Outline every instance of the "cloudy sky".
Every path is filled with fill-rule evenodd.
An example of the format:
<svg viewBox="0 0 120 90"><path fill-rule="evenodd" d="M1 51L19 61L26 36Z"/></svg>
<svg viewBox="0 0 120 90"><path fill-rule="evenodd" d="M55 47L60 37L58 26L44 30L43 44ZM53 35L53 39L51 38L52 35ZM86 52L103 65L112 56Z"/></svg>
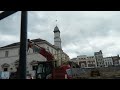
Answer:
<svg viewBox="0 0 120 90"><path fill-rule="evenodd" d="M28 38L33 39L40 38L46 40L52 44L54 44L54 35L53 30L57 23L57 25L59 28L61 32L62 48L70 57L71 58L77 57L79 55L94 55L94 52L101 50L103 51L103 55L106 57L107 56L113 56L119 54L120 54L120 12L118 11L29 11L28 14ZM20 40L20 12L18 12L14 14L13 15L6 18L1 21L0 22L0 47L3 46L16 42L19 42ZM58 20L56 24L56 19Z"/></svg>

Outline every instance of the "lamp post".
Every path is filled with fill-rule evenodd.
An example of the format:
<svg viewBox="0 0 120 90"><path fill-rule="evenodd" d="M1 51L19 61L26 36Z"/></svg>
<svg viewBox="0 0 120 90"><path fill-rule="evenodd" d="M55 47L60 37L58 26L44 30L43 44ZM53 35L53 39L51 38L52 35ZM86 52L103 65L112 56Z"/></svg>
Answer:
<svg viewBox="0 0 120 90"><path fill-rule="evenodd" d="M22 79L26 79L26 65L27 51L27 11L21 11L21 30L20 43L20 54L19 67L19 78Z"/></svg>

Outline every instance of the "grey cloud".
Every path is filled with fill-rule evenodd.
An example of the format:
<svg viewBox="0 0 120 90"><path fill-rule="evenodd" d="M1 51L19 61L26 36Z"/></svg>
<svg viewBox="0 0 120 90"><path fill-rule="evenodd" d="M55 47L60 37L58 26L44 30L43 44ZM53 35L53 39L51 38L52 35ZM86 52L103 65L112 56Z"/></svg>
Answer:
<svg viewBox="0 0 120 90"><path fill-rule="evenodd" d="M13 15L6 18L0 21L0 33L4 35L4 34L7 35L12 35L19 34L20 30L20 12L18 12L14 14Z"/></svg>
<svg viewBox="0 0 120 90"><path fill-rule="evenodd" d="M75 55L83 54L94 55L92 54L96 51L103 50L103 51L105 55L109 55L112 53L114 54L119 53L119 43L116 43L116 40L120 41L119 40L120 30L120 24L119 26L120 20L120 12L116 12L96 11L73 11L67 12L69 11L35 11L29 11L28 16L28 38L32 39L35 38L41 38L46 40L53 44L54 44L54 35L53 31L55 26L57 25L59 28L61 32L62 46L65 52L69 54L71 58L74 57L75 57ZM19 33L20 25L19 20L20 22L20 13L17 13L12 16L13 17L7 17L9 18L0 22L0 34L5 35L12 35L15 37L20 38L17 36L21 33ZM118 39L112 40L111 41L109 37L118 38ZM4 41L0 41L0 45L4 45L1 43L6 43L6 44L8 43ZM55 21L56 19L58 20L57 23ZM9 41L12 43L13 41L14 40ZM103 43L104 41L104 44L100 44L98 43ZM98 41L96 41L100 39L100 42ZM116 49L113 48L117 47L117 49ZM114 49L114 53L112 50Z"/></svg>

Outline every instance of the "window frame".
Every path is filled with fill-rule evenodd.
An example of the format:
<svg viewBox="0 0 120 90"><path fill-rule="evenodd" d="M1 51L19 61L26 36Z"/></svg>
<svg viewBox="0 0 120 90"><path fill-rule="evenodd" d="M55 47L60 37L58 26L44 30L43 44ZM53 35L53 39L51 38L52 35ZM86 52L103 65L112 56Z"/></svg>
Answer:
<svg viewBox="0 0 120 90"><path fill-rule="evenodd" d="M2 69L4 70L2 71L8 71L8 68L6 67Z"/></svg>
<svg viewBox="0 0 120 90"><path fill-rule="evenodd" d="M9 51L5 51L5 57L8 57Z"/></svg>

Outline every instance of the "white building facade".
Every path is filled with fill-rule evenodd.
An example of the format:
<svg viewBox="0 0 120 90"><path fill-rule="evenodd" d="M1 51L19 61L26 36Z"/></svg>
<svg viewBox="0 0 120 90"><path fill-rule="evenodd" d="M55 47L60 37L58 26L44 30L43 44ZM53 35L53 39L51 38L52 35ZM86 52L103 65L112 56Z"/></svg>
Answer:
<svg viewBox="0 0 120 90"><path fill-rule="evenodd" d="M95 56L87 56L87 67L89 68L93 68L97 67L97 65L96 61Z"/></svg>
<svg viewBox="0 0 120 90"><path fill-rule="evenodd" d="M81 55L79 56L76 57L78 58L70 59L77 64L82 68L93 68L97 67L96 60L94 56Z"/></svg>
<svg viewBox="0 0 120 90"><path fill-rule="evenodd" d="M94 55L96 60L97 66L98 67L104 67L104 63L102 51L100 50L99 52L95 52Z"/></svg>
<svg viewBox="0 0 120 90"><path fill-rule="evenodd" d="M3 71L16 72L18 68L19 62L20 47L20 43L18 42L19 43L14 43L0 48L0 71ZM55 61L57 62L57 66L59 66L63 63L69 61L70 58L69 57L66 53L64 53L62 49L57 47L57 46L51 44L45 40L39 39L33 39L35 40L31 40L34 42L39 45L39 46L44 48L48 51L55 57ZM30 75L35 76L35 67L38 61L47 61L45 57L44 57L40 54L34 51L33 49L29 48L27 55L27 74L32 74Z"/></svg>
<svg viewBox="0 0 120 90"><path fill-rule="evenodd" d="M76 60L78 61L78 65L82 68L87 68L87 56L85 55L81 55L76 57L78 58Z"/></svg>
<svg viewBox="0 0 120 90"><path fill-rule="evenodd" d="M113 62L112 57L104 57L106 58L102 58L104 59L104 63L105 67L113 66Z"/></svg>

